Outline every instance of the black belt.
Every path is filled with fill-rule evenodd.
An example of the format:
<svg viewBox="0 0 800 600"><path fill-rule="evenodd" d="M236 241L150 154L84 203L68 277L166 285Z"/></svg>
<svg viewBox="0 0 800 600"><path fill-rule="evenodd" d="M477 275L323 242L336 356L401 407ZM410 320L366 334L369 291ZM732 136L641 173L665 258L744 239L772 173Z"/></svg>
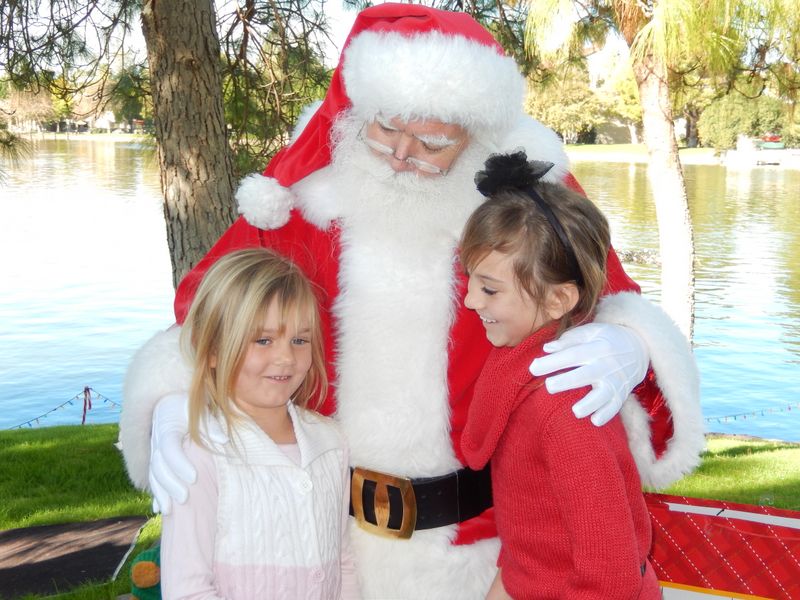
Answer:
<svg viewBox="0 0 800 600"><path fill-rule="evenodd" d="M490 470L488 466L478 472L467 468L442 476L410 479L359 468L351 469L351 495L350 514L355 517L361 527L379 535L407 539L417 530L430 529L459 523L478 516L493 505L492 499Z"/></svg>

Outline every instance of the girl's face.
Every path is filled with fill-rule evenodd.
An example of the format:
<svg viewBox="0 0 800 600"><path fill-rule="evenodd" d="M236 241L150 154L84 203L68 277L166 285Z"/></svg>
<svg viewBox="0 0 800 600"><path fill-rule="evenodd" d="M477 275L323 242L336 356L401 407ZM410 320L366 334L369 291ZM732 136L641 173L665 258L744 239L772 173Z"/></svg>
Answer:
<svg viewBox="0 0 800 600"><path fill-rule="evenodd" d="M280 332L280 311L277 301L273 300L264 317L261 329L256 338L248 342L245 357L235 385L235 402L240 409L257 421L262 417L267 417L276 410L284 411L289 400L302 383L312 364L311 324L298 312L289 313L284 332Z"/></svg>
<svg viewBox="0 0 800 600"><path fill-rule="evenodd" d="M487 337L491 344L497 347L515 346L552 319L562 316L551 317L548 311L517 286L513 268L513 256L492 251L469 274L468 292L464 302L466 307L476 311L484 325Z"/></svg>

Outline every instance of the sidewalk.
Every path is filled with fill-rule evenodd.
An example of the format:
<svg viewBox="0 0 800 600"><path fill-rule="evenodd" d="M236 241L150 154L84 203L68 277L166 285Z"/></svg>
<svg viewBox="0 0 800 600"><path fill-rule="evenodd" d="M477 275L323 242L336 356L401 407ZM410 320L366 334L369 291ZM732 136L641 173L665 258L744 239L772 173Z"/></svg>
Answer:
<svg viewBox="0 0 800 600"><path fill-rule="evenodd" d="M144 517L119 517L91 522L15 529L0 531L0 597L11 599L30 593L48 595L65 592L89 581L101 582L111 580L134 544L140 529L148 520Z"/></svg>

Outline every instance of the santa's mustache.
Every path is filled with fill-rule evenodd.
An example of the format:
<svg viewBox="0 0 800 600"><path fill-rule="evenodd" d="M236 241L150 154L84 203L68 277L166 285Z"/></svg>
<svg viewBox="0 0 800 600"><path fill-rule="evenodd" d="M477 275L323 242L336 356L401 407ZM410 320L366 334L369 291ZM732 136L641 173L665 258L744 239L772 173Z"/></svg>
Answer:
<svg viewBox="0 0 800 600"><path fill-rule="evenodd" d="M340 117L334 125L332 136L333 146L331 167L341 184L348 187L348 196L369 194L372 199L369 205L386 207L400 205L430 204L468 215L480 202L482 198L475 188L474 175L480 169L489 151L473 139L457 158L446 176L420 174L416 171L395 171L386 158L375 154L358 136L365 124L363 119L351 114L345 114Z"/></svg>

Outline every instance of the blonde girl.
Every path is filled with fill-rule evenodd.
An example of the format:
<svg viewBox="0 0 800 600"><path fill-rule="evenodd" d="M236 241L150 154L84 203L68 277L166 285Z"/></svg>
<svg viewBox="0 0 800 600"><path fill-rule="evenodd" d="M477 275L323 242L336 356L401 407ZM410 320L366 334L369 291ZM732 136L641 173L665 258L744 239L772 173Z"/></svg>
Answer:
<svg viewBox="0 0 800 600"><path fill-rule="evenodd" d="M591 319L605 284L605 268L610 239L608 224L600 211L586 198L562 186L539 181L552 165L528 161L524 153L492 156L475 178L479 190L489 198L469 219L461 240L460 259L469 277L465 306L477 312L494 347L477 382L461 445L470 468L481 469L490 461L497 528L501 543L497 577L489 593L490 598L660 599L657 579L647 558L651 542L650 524L638 474L619 416L601 428L574 416L570 407L588 391L584 388L550 395L542 380L527 371L533 359L544 355L543 346L568 328Z"/></svg>
<svg viewBox="0 0 800 600"><path fill-rule="evenodd" d="M306 408L324 397L327 383L316 297L310 283L294 264L267 249L237 250L219 259L202 279L181 333L182 346L193 369L188 401L190 429L184 447L198 474L186 503L177 505L163 520L161 559L164 598L225 598L229 599L358 597L358 591L347 539L349 479L348 456L344 439L332 421ZM207 420L214 418L226 429L231 443L218 444L205 434Z"/></svg>

